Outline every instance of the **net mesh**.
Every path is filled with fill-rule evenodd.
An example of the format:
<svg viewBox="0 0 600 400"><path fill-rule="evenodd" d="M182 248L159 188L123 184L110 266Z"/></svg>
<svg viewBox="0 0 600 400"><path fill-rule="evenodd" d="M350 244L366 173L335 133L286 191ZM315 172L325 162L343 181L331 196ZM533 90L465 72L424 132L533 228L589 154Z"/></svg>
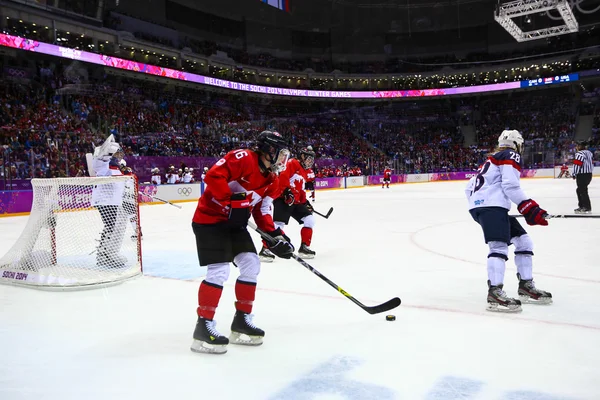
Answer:
<svg viewBox="0 0 600 400"><path fill-rule="evenodd" d="M43 288L72 288L113 283L141 274L141 255L137 182L134 176L111 176L113 177L32 179L34 194L31 212L26 227L15 244L0 261L0 282L27 285Z"/></svg>

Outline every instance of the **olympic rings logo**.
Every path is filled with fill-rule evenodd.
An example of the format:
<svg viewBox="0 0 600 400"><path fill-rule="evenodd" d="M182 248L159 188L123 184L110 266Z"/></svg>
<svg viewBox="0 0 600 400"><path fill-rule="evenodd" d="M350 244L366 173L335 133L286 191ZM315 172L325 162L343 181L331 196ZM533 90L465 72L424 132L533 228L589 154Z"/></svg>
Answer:
<svg viewBox="0 0 600 400"><path fill-rule="evenodd" d="M192 193L192 188L188 187L182 187L184 188L179 188L177 191L177 193L181 195L188 196Z"/></svg>

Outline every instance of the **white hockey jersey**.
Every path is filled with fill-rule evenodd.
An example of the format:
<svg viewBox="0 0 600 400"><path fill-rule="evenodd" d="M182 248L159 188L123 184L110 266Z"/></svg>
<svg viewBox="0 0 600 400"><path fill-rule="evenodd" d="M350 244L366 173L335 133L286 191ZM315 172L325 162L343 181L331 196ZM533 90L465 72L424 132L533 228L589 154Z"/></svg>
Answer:
<svg viewBox="0 0 600 400"><path fill-rule="evenodd" d="M123 202L123 197L125 190L125 182L122 181L118 182L108 182L105 184L101 184L95 185L92 192L91 203L92 206L107 205L121 205ZM92 164L97 177L123 176L120 170L117 163L94 158ZM108 178L107 181L111 181Z"/></svg>
<svg viewBox="0 0 600 400"><path fill-rule="evenodd" d="M157 174L156 175L152 175L151 180L152 184L157 185L161 185L161 175Z"/></svg>
<svg viewBox="0 0 600 400"><path fill-rule="evenodd" d="M467 185L465 192L469 202L469 210L481 207L499 207L510 210L511 206L511 202L518 204L525 200L529 199L522 190L520 186L521 162L521 155L514 150L510 149L506 149L498 152L490 157L480 168L477 175L472 178Z"/></svg>
<svg viewBox="0 0 600 400"><path fill-rule="evenodd" d="M183 183L189 183L193 182L193 175L190 173L188 172L183 175L183 180L182 178Z"/></svg>
<svg viewBox="0 0 600 400"><path fill-rule="evenodd" d="M166 176L166 183L169 184L174 184L179 182L179 175L176 173L167 173Z"/></svg>

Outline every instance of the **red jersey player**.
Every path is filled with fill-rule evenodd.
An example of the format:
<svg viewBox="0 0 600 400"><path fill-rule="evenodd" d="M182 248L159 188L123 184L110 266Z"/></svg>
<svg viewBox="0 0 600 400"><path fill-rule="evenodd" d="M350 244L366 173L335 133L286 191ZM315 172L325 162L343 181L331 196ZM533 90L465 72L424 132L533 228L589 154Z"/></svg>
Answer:
<svg viewBox="0 0 600 400"><path fill-rule="evenodd" d="M387 183L387 188L389 188L389 183L390 185L392 171L390 168L386 168L384 171L384 176L382 186L383 189L386 185Z"/></svg>
<svg viewBox="0 0 600 400"><path fill-rule="evenodd" d="M225 353L230 340L233 344L261 345L265 333L252 323L252 310L260 264L252 239L246 227L251 213L260 228L271 235L277 241L268 249L281 258L291 258L294 248L284 237L280 229L275 229L270 210L274 196L279 192L277 174L285 168L289 155L286 142L277 132L265 131L258 136L256 148L235 150L228 153L209 170L204 179L207 186L198 203L192 225L196 240L200 266L207 266L207 274L200 286L198 294L197 323L193 336L192 351L210 353ZM239 268L240 275L235 284L236 311L231 327L231 334L229 339L218 332L213 319L222 293L224 283L229 275L231 261ZM262 206L256 207L259 202Z"/></svg>
<svg viewBox="0 0 600 400"><path fill-rule="evenodd" d="M292 217L300 224L304 226L301 229L301 245L298 251L299 256L305 258L314 258L316 253L310 248L315 220L311 204L307 201L306 194L304 190L304 184L307 179L307 170L313 166L314 162L315 154L312 148L308 147L301 150L298 159L290 159L287 164L285 170L279 176L279 196L273 203L273 220L276 227L281 230L289 223L290 216ZM261 260L267 262L273 261L274 257L270 256L263 247L260 254Z"/></svg>
<svg viewBox="0 0 600 400"><path fill-rule="evenodd" d="M310 198L314 203L315 199L315 174L312 168L310 168L306 170L307 179L305 185L305 190L310 191L311 193ZM311 145L306 148L312 150Z"/></svg>

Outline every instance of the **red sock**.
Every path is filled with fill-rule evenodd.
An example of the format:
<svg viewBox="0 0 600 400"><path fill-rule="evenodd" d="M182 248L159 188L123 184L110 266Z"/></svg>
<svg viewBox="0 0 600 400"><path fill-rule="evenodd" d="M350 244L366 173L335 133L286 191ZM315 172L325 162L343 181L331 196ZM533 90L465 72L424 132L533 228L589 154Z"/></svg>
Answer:
<svg viewBox="0 0 600 400"><path fill-rule="evenodd" d="M248 282L237 280L235 287L235 292L237 301L235 303L236 310L246 313L250 314L252 311L253 304L255 297L256 287L256 283Z"/></svg>
<svg viewBox="0 0 600 400"><path fill-rule="evenodd" d="M310 246L312 238L313 231L312 228L308 228L304 227L301 230L301 242L305 244L307 245L305 246Z"/></svg>
<svg viewBox="0 0 600 400"><path fill-rule="evenodd" d="M199 290L198 295L198 304L197 313L199 317L208 319L213 320L216 309L219 303L223 288L222 286L216 285L202 280Z"/></svg>

